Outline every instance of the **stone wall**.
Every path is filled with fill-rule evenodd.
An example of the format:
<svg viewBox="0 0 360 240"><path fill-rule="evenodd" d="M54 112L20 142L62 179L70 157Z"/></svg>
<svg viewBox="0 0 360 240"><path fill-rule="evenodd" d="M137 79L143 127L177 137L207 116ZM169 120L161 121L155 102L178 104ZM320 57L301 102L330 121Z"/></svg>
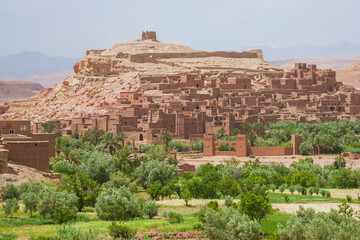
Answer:
<svg viewBox="0 0 360 240"><path fill-rule="evenodd" d="M2 156L0 156L0 160L3 162L0 162L1 173L8 173L8 153L9 151L5 149L3 145L0 145L0 154L4 155Z"/></svg>

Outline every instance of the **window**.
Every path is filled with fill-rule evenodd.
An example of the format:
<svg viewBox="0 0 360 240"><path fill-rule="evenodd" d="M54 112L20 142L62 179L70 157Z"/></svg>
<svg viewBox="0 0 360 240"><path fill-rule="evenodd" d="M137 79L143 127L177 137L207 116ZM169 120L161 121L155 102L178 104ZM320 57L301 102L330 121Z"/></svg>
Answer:
<svg viewBox="0 0 360 240"><path fill-rule="evenodd" d="M7 128L6 127L5 123L4 125L2 125L3 128Z"/></svg>
<svg viewBox="0 0 360 240"><path fill-rule="evenodd" d="M15 130L14 129L10 129L9 132L9 134L15 134Z"/></svg>
<svg viewBox="0 0 360 240"><path fill-rule="evenodd" d="M0 130L0 135L2 135L2 130Z"/></svg>

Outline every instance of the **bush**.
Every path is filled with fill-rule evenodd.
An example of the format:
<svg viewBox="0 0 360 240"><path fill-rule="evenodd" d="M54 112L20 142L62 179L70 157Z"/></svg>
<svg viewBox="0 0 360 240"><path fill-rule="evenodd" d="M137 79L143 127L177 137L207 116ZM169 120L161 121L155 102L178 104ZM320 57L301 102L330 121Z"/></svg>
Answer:
<svg viewBox="0 0 360 240"><path fill-rule="evenodd" d="M54 172L67 175L71 175L77 173L75 172L79 171L79 167L76 163L68 161L69 160L61 160L59 161L53 165L52 170Z"/></svg>
<svg viewBox="0 0 360 240"><path fill-rule="evenodd" d="M226 194L224 203L226 207L231 207L233 203L233 198L231 196L227 195Z"/></svg>
<svg viewBox="0 0 360 240"><path fill-rule="evenodd" d="M346 198L347 202L352 202L352 197L350 195L346 195Z"/></svg>
<svg viewBox="0 0 360 240"><path fill-rule="evenodd" d="M218 151L234 151L236 150L233 146L232 148L229 144L220 144L220 147L215 150Z"/></svg>
<svg viewBox="0 0 360 240"><path fill-rule="evenodd" d="M57 208L60 207L66 207L70 210L75 214L76 214L77 210L77 203L78 199L75 194L66 192L67 191L61 191L59 192L49 188L46 188L40 193L37 208L39 212L39 214L45 218L54 220L54 214Z"/></svg>
<svg viewBox="0 0 360 240"><path fill-rule="evenodd" d="M1 187L1 194L3 201L8 200L6 199L11 199L16 198L14 199L19 199L20 195L20 194L16 186L12 183L7 183L6 185L2 186Z"/></svg>
<svg viewBox="0 0 360 240"><path fill-rule="evenodd" d="M15 198L11 198L13 199L6 199L4 203L3 204L3 210L5 214L6 217L11 216L9 217L13 217L14 213L16 213L19 209L19 204L17 199Z"/></svg>
<svg viewBox="0 0 360 240"><path fill-rule="evenodd" d="M125 239L125 240L129 239L133 239L137 231L127 226L122 223L117 224L116 222L112 222L108 227L109 231L109 235L115 239Z"/></svg>
<svg viewBox="0 0 360 240"><path fill-rule="evenodd" d="M255 158L255 155L252 154L248 157L251 158Z"/></svg>
<svg viewBox="0 0 360 240"><path fill-rule="evenodd" d="M155 201L148 200L143 206L143 213L146 217L151 219L152 218L158 214L158 206Z"/></svg>
<svg viewBox="0 0 360 240"><path fill-rule="evenodd" d="M303 187L300 185L296 185L295 188L299 195L300 194L301 194L303 190Z"/></svg>
<svg viewBox="0 0 360 240"><path fill-rule="evenodd" d="M192 145L192 150L200 152L203 152L203 140L200 140L196 142Z"/></svg>
<svg viewBox="0 0 360 240"><path fill-rule="evenodd" d="M238 183L234 180L228 176L224 176L222 180L218 183L218 190L224 195L222 196L228 195L233 197L237 196L240 192L240 191L238 187Z"/></svg>
<svg viewBox="0 0 360 240"><path fill-rule="evenodd" d="M128 188L124 187L118 188L110 188L106 189L100 194L98 198L95 206L95 210L97 214L100 219L109 220L119 220L126 219L138 216L140 216L140 206L137 200L135 195L132 194Z"/></svg>
<svg viewBox="0 0 360 240"><path fill-rule="evenodd" d="M289 201L289 196L287 194L283 194L285 202L288 203Z"/></svg>
<svg viewBox="0 0 360 240"><path fill-rule="evenodd" d="M56 208L53 214L52 219L58 224L62 224L70 221L76 219L76 213L68 207L64 206L60 206Z"/></svg>
<svg viewBox="0 0 360 240"><path fill-rule="evenodd" d="M331 193L328 191L326 191L325 194L326 197L329 198L331 197Z"/></svg>
<svg viewBox="0 0 360 240"><path fill-rule="evenodd" d="M106 156L102 153L100 152L94 151L88 153L84 155L83 159L84 159L81 166L81 171L91 178L93 180L100 184L102 184L110 180L110 174L114 171L117 158L113 156L110 155Z"/></svg>
<svg viewBox="0 0 360 240"><path fill-rule="evenodd" d="M313 189L313 187L308 188L308 191L307 191L309 195L311 195L312 196L314 192Z"/></svg>
<svg viewBox="0 0 360 240"><path fill-rule="evenodd" d="M320 189L319 192L319 193L323 198L326 194L326 190L324 189Z"/></svg>
<svg viewBox="0 0 360 240"><path fill-rule="evenodd" d="M207 209L205 215L204 232L209 239L217 239L221 240L236 239L242 239L261 240L261 233L260 226L259 222L250 220L248 216L240 214L240 212L232 208L228 208L223 211L216 211L212 209Z"/></svg>
<svg viewBox="0 0 360 240"><path fill-rule="evenodd" d="M163 213L163 217L164 217L172 224L174 224L184 222L184 219L182 215L178 213L171 211L166 211Z"/></svg>
<svg viewBox="0 0 360 240"><path fill-rule="evenodd" d="M319 193L319 189L320 191L319 187L313 187L313 191L317 196Z"/></svg>
<svg viewBox="0 0 360 240"><path fill-rule="evenodd" d="M192 195L189 189L187 188L185 188L181 193L181 197L185 202L186 206L189 206L188 203L192 198Z"/></svg>
<svg viewBox="0 0 360 240"><path fill-rule="evenodd" d="M349 169L343 168L341 168L334 171L330 174L328 182L331 187L338 188L358 188L359 184L358 180L359 178L358 174L354 171L352 171Z"/></svg>
<svg viewBox="0 0 360 240"><path fill-rule="evenodd" d="M110 177L110 181L109 181L104 184L106 188L116 188L125 187L129 188L131 192L135 193L138 192L137 186L136 183L131 181L123 172L118 171L116 172L111 174Z"/></svg>

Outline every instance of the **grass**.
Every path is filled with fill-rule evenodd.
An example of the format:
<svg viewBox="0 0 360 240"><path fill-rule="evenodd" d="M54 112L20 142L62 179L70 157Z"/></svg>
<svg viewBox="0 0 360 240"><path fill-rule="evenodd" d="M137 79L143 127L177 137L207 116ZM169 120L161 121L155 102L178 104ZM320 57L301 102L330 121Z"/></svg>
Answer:
<svg viewBox="0 0 360 240"><path fill-rule="evenodd" d="M274 212L266 217L265 219L261 220L261 231L265 234L270 234L274 233L277 229L277 225L281 223L284 227L285 226L287 221L292 215L280 213L278 212Z"/></svg>
<svg viewBox="0 0 360 240"><path fill-rule="evenodd" d="M331 202L342 202L343 200L344 199L336 198L330 198L319 196L312 195L314 196L308 195L300 195L297 193L292 194L287 194L289 197L289 201L288 203L307 202L314 202L318 201ZM269 198L270 203L286 203L283 194L279 193L269 193L267 196L268 200Z"/></svg>

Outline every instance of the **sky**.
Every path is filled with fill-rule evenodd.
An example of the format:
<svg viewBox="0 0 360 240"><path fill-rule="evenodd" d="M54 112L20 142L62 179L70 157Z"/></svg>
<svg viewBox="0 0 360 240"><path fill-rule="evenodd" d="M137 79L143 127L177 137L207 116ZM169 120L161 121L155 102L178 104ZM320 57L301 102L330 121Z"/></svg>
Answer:
<svg viewBox="0 0 360 240"><path fill-rule="evenodd" d="M51 56L82 57L87 49L106 49L117 43L140 38L142 30L156 31L158 40L164 42L185 45L194 48L208 51L238 49L248 45L267 44L278 46L291 46L301 44L328 45L344 41L355 43L360 43L360 0L354 0L195 0L56 0L0 0L0 57L26 51L39 51Z"/></svg>

